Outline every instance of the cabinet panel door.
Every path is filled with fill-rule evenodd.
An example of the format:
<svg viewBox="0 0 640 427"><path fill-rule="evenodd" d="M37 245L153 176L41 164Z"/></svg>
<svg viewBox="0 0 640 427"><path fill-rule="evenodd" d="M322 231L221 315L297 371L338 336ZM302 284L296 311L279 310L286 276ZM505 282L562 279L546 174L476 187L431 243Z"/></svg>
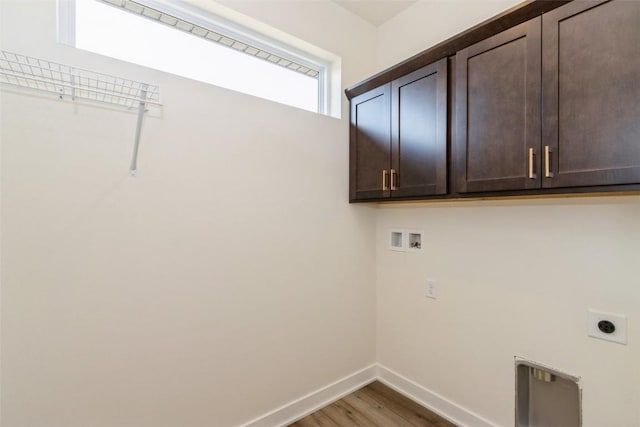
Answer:
<svg viewBox="0 0 640 427"><path fill-rule="evenodd" d="M535 18L458 52L456 56L456 114L454 155L457 191L462 192L475 192L526 189L539 187L540 138L541 18Z"/></svg>
<svg viewBox="0 0 640 427"><path fill-rule="evenodd" d="M562 187L640 183L640 1L571 2L543 16L543 109L544 113L543 132L544 145L549 147L549 173L543 173L542 187Z"/></svg>
<svg viewBox="0 0 640 427"><path fill-rule="evenodd" d="M391 125L392 129L392 164L391 197L406 197L447 194L447 59L445 58L435 63L427 66L394 81L392 87Z"/></svg>
<svg viewBox="0 0 640 427"><path fill-rule="evenodd" d="M391 84L387 84L352 99L350 114L350 200L367 199L377 199L390 196L388 188L389 180L391 142L390 137L390 94Z"/></svg>

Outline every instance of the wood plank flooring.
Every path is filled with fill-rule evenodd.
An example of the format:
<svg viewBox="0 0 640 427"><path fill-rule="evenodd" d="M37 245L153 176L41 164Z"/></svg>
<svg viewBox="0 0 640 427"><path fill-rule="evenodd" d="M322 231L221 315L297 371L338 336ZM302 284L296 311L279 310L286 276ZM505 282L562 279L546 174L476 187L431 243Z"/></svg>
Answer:
<svg viewBox="0 0 640 427"><path fill-rule="evenodd" d="M376 381L290 425L290 427L428 427L455 427L455 425L381 383Z"/></svg>

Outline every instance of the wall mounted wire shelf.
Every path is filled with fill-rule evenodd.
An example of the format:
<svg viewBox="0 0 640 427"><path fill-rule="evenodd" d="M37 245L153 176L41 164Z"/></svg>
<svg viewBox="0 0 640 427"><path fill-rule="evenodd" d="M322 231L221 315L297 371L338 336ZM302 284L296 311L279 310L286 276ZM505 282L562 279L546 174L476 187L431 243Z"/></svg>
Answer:
<svg viewBox="0 0 640 427"><path fill-rule="evenodd" d="M131 175L135 176L137 169L137 156L143 115L148 106L161 106L160 91L158 86L60 64L46 60L0 50L0 83L19 88L55 94L59 99L84 100L112 105L128 109L138 109L138 114L134 150L130 171Z"/></svg>

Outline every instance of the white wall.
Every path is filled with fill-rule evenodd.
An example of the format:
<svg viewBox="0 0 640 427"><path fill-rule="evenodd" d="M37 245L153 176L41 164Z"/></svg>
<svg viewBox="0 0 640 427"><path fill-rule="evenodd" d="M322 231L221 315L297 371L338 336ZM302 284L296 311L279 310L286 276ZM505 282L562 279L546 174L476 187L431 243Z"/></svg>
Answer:
<svg viewBox="0 0 640 427"><path fill-rule="evenodd" d="M249 420L371 364L375 355L375 296L373 291L375 250L375 209L348 205L348 117L337 120L83 52L55 43L55 1L1 1L1 48L161 85L165 108L145 118L137 179L128 177L136 114L3 89L1 102L2 184L2 426L7 427L117 427L233 426ZM305 6L290 4L296 13L278 21L280 28L344 57L344 83L350 84L373 72L375 31L330 2ZM340 26L328 31L315 15L340 17Z"/></svg>
<svg viewBox="0 0 640 427"><path fill-rule="evenodd" d="M378 68L383 69L389 67L412 56L473 26L521 2L519 0L420 0L379 27L377 36L378 42Z"/></svg>
<svg viewBox="0 0 640 427"><path fill-rule="evenodd" d="M639 394L637 361L640 357L640 320L638 316L640 261L638 246L640 239L640 197L439 203L422 206L382 207L378 215L377 289L378 293L378 362L500 426L513 425L514 397L514 356L521 356L581 377L584 383L583 406L585 427L640 425L638 413ZM629 315L629 342L626 346L588 338L586 318L588 308ZM387 229L400 227L423 229L425 233L424 254L400 253L387 250ZM423 297L425 278L436 278L440 295L436 301Z"/></svg>
<svg viewBox="0 0 640 427"><path fill-rule="evenodd" d="M583 406L585 427L640 425L640 367L640 318L638 314L640 299L640 250L640 196L621 197L541 199L502 201L473 201L380 207L377 217L377 357L381 364L413 380L424 387L500 426L514 425L514 356L521 356L581 377L584 385ZM496 13L497 2L462 2L442 15L443 2L422 1L381 27L379 57L382 64L403 59L465 28L452 28L462 21L466 28ZM628 315L629 343L625 346L587 338L587 308ZM425 230L424 254L409 254L387 251L389 228L412 228ZM437 279L440 295L437 301L423 298L425 278ZM412 40L426 40L425 45L416 50Z"/></svg>

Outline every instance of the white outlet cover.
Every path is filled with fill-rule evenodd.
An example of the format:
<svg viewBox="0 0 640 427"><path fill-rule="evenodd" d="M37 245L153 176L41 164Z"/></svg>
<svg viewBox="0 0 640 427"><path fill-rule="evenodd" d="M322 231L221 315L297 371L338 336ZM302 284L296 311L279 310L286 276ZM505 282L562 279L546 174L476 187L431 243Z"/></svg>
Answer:
<svg viewBox="0 0 640 427"><path fill-rule="evenodd" d="M625 345L627 344L627 317L622 315L602 312L595 310L589 309L587 318L588 324L588 336ZM615 325L615 331L610 334L605 333L599 330L598 323L603 320L607 320L611 322Z"/></svg>
<svg viewBox="0 0 640 427"><path fill-rule="evenodd" d="M428 298L436 299L438 298L438 294L437 283L434 279L427 279L425 283L425 296Z"/></svg>

